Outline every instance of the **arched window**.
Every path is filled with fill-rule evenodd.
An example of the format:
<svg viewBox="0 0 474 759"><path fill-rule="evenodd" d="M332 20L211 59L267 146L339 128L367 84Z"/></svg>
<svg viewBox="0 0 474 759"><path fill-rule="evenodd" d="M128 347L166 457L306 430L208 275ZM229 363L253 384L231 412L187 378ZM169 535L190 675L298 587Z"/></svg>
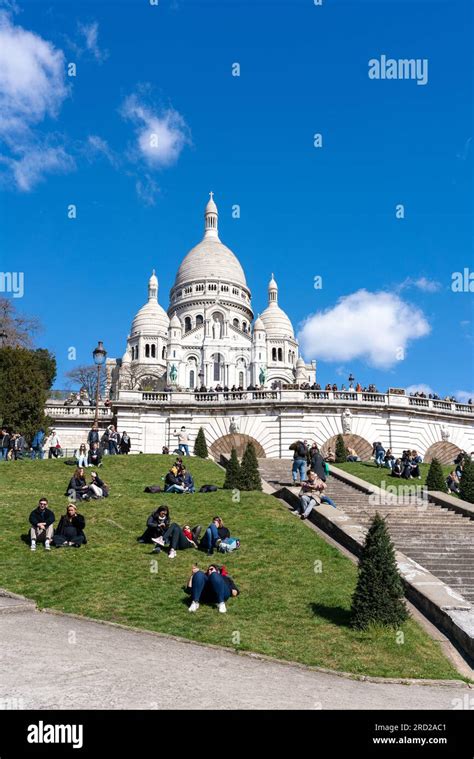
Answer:
<svg viewBox="0 0 474 759"><path fill-rule="evenodd" d="M278 361L283 361L283 357L282 348L278 348Z"/></svg>
<svg viewBox="0 0 474 759"><path fill-rule="evenodd" d="M275 361L277 360L277 352L276 348L272 348L272 360Z"/></svg>
<svg viewBox="0 0 474 759"><path fill-rule="evenodd" d="M239 387L244 387L244 372L239 372Z"/></svg>
<svg viewBox="0 0 474 759"><path fill-rule="evenodd" d="M236 318L234 318L233 321L233 326L237 328L240 328L239 320Z"/></svg>
<svg viewBox="0 0 474 759"><path fill-rule="evenodd" d="M199 314L199 315L196 316L196 326L199 326L203 324L203 316Z"/></svg>
<svg viewBox="0 0 474 759"><path fill-rule="evenodd" d="M223 357L221 353L216 353L213 357L214 361L213 368L213 380L217 382L221 382L221 377L223 366Z"/></svg>
<svg viewBox="0 0 474 759"><path fill-rule="evenodd" d="M151 356L152 358L156 358L156 346L157 345L153 344L151 346Z"/></svg>
<svg viewBox="0 0 474 759"><path fill-rule="evenodd" d="M195 370L190 370L189 377L189 387L192 389L194 389L195 385Z"/></svg>
<svg viewBox="0 0 474 759"><path fill-rule="evenodd" d="M247 325L245 321L243 322L242 323L242 328L244 332L247 332Z"/></svg>
<svg viewBox="0 0 474 759"><path fill-rule="evenodd" d="M151 345L147 344L145 346L145 357L148 358L150 357L150 346Z"/></svg>
<svg viewBox="0 0 474 759"><path fill-rule="evenodd" d="M166 358L166 346L163 346L162 351L162 359L165 360Z"/></svg>
<svg viewBox="0 0 474 759"><path fill-rule="evenodd" d="M189 332L192 328L192 324L191 319L190 317L186 317L185 320L185 333Z"/></svg>

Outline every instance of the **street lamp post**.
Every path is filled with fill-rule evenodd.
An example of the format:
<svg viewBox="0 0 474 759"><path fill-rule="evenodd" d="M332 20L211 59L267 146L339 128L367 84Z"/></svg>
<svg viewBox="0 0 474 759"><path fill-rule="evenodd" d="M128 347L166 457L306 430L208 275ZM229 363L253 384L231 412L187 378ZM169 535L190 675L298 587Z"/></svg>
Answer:
<svg viewBox="0 0 474 759"><path fill-rule="evenodd" d="M99 341L97 346L93 352L93 357L94 361L97 366L97 377L96 400L96 407L95 414L94 423L98 423L99 403L100 381L100 374L101 368L104 364L106 359L107 353L103 346L103 342Z"/></svg>

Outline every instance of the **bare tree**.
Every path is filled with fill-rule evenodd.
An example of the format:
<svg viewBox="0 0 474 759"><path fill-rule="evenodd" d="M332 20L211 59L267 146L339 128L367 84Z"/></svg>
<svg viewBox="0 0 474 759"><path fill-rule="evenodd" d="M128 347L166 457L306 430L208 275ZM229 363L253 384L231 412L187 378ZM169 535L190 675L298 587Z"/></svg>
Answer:
<svg viewBox="0 0 474 759"><path fill-rule="evenodd" d="M120 387L125 390L134 390L138 388L142 372L137 365L129 364L130 365L122 366L120 374Z"/></svg>
<svg viewBox="0 0 474 759"><path fill-rule="evenodd" d="M17 312L12 300L1 296L0 301L0 347L6 346L32 348L34 336L41 330L41 325L39 319L35 317L30 317Z"/></svg>
<svg viewBox="0 0 474 759"><path fill-rule="evenodd" d="M73 386L77 386L80 388L85 388L90 399L95 400L97 388L97 367L94 365L83 365L75 368L66 373L66 377L70 380ZM101 371L101 375L99 391L101 397L105 397L106 380L105 371Z"/></svg>

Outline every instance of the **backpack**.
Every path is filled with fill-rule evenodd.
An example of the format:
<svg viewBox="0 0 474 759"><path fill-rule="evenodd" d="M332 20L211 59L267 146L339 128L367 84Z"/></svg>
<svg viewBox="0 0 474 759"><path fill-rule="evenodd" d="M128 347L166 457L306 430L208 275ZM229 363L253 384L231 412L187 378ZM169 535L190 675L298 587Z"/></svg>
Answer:
<svg viewBox="0 0 474 759"><path fill-rule="evenodd" d="M230 538L226 538L220 542L217 548L218 551L224 553L229 553L240 548L240 539L236 538L228 537Z"/></svg>
<svg viewBox="0 0 474 759"><path fill-rule="evenodd" d="M296 447L296 451L297 455L301 458L305 458L306 454L306 449L305 445L301 442L298 442L297 446Z"/></svg>
<svg viewBox="0 0 474 759"><path fill-rule="evenodd" d="M202 493L216 492L218 490L217 486L213 485L204 485L200 488L199 492Z"/></svg>

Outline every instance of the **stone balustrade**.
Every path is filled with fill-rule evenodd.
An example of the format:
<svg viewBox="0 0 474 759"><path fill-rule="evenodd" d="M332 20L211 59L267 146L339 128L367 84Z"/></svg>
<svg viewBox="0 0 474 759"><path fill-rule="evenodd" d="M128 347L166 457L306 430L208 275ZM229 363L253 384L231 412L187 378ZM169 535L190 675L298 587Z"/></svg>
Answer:
<svg viewBox="0 0 474 759"><path fill-rule="evenodd" d="M119 391L118 405L130 403L134 405L142 403L180 405L240 404L244 402L253 405L270 402L289 403L302 403L310 405L326 405L364 407L372 406L389 408L394 407L448 413L455 415L474 415L474 405L402 395L391 393L361 392L291 389L277 390L247 390L231 392L215 391L202 392L187 390L178 390L158 392L130 391ZM60 407L67 413L76 413L81 407ZM104 414L110 413L110 409L103 409Z"/></svg>
<svg viewBox="0 0 474 759"><path fill-rule="evenodd" d="M75 417L84 417L92 420L95 416L95 406L83 406L71 405L65 406L63 402L57 402L50 400L46 403L45 413L52 418ZM99 418L108 418L113 416L112 409L104 406L99 406Z"/></svg>

